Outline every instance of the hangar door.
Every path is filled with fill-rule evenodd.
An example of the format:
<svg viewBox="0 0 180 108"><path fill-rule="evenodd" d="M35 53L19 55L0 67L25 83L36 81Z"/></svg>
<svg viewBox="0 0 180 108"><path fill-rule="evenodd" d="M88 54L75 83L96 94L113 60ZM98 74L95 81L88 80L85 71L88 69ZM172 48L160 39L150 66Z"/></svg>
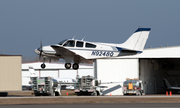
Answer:
<svg viewBox="0 0 180 108"><path fill-rule="evenodd" d="M172 87L179 87L180 89L180 59L178 58L153 58L147 59L149 58L147 58L140 59L139 63L140 67L139 75L140 79L144 82L145 93L148 94L165 94L167 90L165 84L163 80L164 78L167 79L167 80ZM180 90L172 90L173 93L178 93Z"/></svg>
<svg viewBox="0 0 180 108"><path fill-rule="evenodd" d="M123 83L126 79L127 78L139 78L139 60L137 59L119 59L115 58L117 59L99 59L94 62L94 67L95 75L99 81L100 79L102 83L105 82L114 82L109 84L105 84L103 85L108 87L106 88L104 88L103 94L106 95L123 95L122 93L122 89Z"/></svg>

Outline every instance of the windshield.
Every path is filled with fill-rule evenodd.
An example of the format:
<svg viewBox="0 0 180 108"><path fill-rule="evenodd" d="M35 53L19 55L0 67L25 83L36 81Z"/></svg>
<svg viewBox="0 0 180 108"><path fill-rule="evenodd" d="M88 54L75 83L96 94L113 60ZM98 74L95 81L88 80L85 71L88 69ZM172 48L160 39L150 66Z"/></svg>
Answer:
<svg viewBox="0 0 180 108"><path fill-rule="evenodd" d="M66 41L68 41L66 40L68 39L64 40L58 43L60 45L61 45Z"/></svg>

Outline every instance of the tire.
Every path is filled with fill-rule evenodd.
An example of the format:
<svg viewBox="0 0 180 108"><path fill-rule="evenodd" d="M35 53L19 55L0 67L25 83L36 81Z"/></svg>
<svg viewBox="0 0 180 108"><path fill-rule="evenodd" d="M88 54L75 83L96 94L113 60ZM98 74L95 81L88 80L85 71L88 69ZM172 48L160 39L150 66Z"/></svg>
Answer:
<svg viewBox="0 0 180 108"><path fill-rule="evenodd" d="M43 69L47 66L44 64L45 63L41 64L41 68Z"/></svg>
<svg viewBox="0 0 180 108"><path fill-rule="evenodd" d="M71 63L65 63L65 67L66 69L70 69L71 67Z"/></svg>
<svg viewBox="0 0 180 108"><path fill-rule="evenodd" d="M79 64L78 63L74 63L73 66L74 71L75 70L79 69Z"/></svg>
<svg viewBox="0 0 180 108"><path fill-rule="evenodd" d="M55 92L55 96L59 96L59 93L57 92Z"/></svg>

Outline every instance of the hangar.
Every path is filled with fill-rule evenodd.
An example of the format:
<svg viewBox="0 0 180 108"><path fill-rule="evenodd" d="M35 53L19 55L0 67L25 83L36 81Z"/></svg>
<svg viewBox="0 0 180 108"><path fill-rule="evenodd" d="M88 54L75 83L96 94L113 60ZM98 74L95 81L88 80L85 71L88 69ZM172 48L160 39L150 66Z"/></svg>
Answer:
<svg viewBox="0 0 180 108"><path fill-rule="evenodd" d="M22 59L21 55L0 55L0 91L20 91L22 89L21 82L21 63Z"/></svg>
<svg viewBox="0 0 180 108"><path fill-rule="evenodd" d="M106 95L117 95L123 95L122 93L122 89L123 83L126 79L127 78L138 78L143 81L143 84L145 91L146 94L158 94L165 93L165 89L163 89L164 86L162 78L167 78L167 79L171 85L172 86L176 86L176 87L180 86L180 46L176 46L172 47L167 47L153 48L145 49L141 54L130 56L126 56L107 59L98 59L93 62L94 64L94 76L102 82L113 82L115 83L107 84L103 84L107 86L107 88L104 88L103 94Z"/></svg>

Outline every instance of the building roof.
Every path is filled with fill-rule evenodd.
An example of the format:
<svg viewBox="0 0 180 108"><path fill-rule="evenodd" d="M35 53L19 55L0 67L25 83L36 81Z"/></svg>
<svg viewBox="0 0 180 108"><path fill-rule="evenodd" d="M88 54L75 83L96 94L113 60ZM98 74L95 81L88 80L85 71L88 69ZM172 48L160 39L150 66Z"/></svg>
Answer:
<svg viewBox="0 0 180 108"><path fill-rule="evenodd" d="M167 47L153 48L145 49L143 52L143 53L135 55L127 56L115 57L118 58L180 58L180 46L175 46L171 47Z"/></svg>

